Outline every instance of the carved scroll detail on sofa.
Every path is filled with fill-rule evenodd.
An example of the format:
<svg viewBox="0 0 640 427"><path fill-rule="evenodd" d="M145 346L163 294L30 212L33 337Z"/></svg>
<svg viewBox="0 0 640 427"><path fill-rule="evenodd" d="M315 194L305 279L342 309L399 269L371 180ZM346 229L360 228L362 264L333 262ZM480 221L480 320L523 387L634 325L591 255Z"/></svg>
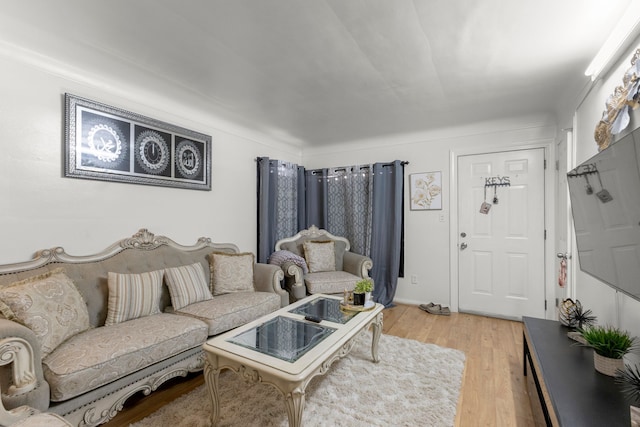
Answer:
<svg viewBox="0 0 640 427"><path fill-rule="evenodd" d="M33 350L30 344L22 338L14 337L0 340L0 366L8 365L13 362L12 373L13 384L5 392L5 394L13 396L25 393L34 389L37 383L35 374L34 357Z"/></svg>

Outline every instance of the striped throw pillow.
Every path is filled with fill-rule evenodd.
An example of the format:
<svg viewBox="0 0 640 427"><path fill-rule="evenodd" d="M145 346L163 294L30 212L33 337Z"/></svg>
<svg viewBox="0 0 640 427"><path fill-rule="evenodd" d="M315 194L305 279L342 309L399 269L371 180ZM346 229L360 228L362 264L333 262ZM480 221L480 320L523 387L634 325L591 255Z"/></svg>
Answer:
<svg viewBox="0 0 640 427"><path fill-rule="evenodd" d="M160 313L160 305L163 273L162 269L157 271L147 272L136 274L123 274L111 272L108 273L108 290L109 290L107 318L105 322L105 326L109 326L129 320Z"/></svg>
<svg viewBox="0 0 640 427"><path fill-rule="evenodd" d="M165 269L166 281L170 293L173 309L178 310L186 306L194 303L212 299L213 298L211 294L205 272L203 266L198 262L193 264L179 267Z"/></svg>

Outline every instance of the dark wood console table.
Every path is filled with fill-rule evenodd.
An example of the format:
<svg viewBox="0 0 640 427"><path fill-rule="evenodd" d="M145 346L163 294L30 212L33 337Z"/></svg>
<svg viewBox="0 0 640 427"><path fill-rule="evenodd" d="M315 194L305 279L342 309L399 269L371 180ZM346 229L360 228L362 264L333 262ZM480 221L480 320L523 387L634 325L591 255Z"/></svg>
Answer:
<svg viewBox="0 0 640 427"><path fill-rule="evenodd" d="M599 373L594 370L592 349L581 346L567 337L568 329L556 321L523 317L524 327L524 375L527 376L529 367L531 372L529 377L535 385L542 413L542 423L551 426L630 426L630 403L626 400L619 384L612 378ZM535 416L536 408L532 408Z"/></svg>

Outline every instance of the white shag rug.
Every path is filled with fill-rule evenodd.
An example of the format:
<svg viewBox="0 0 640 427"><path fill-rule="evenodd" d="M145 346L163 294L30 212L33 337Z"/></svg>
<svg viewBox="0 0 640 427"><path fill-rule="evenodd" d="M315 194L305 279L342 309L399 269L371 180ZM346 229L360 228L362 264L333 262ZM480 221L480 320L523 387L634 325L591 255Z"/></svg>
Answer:
<svg viewBox="0 0 640 427"><path fill-rule="evenodd" d="M371 358L371 333L364 332L348 356L334 363L326 375L315 377L306 389L303 426L453 426L466 357L461 351L382 334L379 346L380 363L375 364ZM232 371L224 370L220 376L221 419L219 426L289 426L283 395L273 387L265 384L248 384ZM210 425L210 401L204 385L170 403L131 427L202 427Z"/></svg>

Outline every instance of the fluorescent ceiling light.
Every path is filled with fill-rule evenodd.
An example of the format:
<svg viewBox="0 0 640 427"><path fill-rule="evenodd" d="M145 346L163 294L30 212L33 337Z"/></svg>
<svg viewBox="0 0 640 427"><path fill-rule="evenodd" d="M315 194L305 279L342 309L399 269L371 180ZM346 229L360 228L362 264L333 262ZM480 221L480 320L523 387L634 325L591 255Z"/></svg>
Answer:
<svg viewBox="0 0 640 427"><path fill-rule="evenodd" d="M629 44L637 37L640 32L640 1L632 0L618 23L586 70L585 75L590 76L593 82L612 65L612 63L624 49L628 48Z"/></svg>

